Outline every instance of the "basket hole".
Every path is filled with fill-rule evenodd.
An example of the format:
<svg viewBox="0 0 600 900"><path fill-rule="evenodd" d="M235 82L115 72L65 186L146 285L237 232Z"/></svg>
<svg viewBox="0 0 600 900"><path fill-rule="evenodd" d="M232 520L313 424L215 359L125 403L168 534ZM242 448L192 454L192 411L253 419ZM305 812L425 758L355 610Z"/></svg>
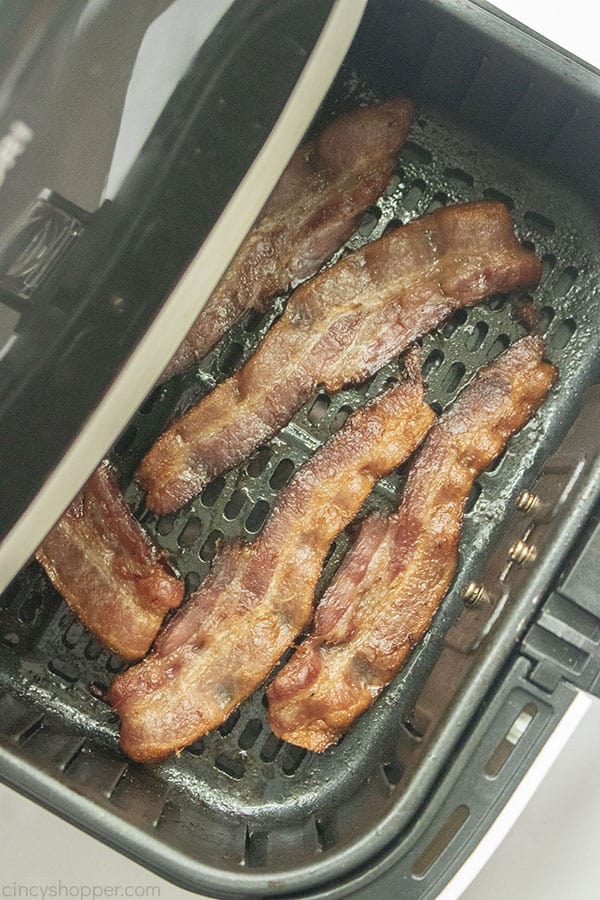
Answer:
<svg viewBox="0 0 600 900"><path fill-rule="evenodd" d="M245 726L238 739L238 745L243 750L248 750L256 743L262 731L262 722L258 719L254 718L249 720Z"/></svg>
<svg viewBox="0 0 600 900"><path fill-rule="evenodd" d="M402 159L417 165L427 165L431 164L433 157L430 151L420 145L408 140L405 144L402 153Z"/></svg>
<svg viewBox="0 0 600 900"><path fill-rule="evenodd" d="M265 865L267 857L267 835L263 832L253 832L247 829L245 844L245 862L248 868L257 868Z"/></svg>
<svg viewBox="0 0 600 900"><path fill-rule="evenodd" d="M38 597L34 596L28 596L22 603L19 609L18 618L24 624L29 626L33 625L38 615L40 607L40 602Z"/></svg>
<svg viewBox="0 0 600 900"><path fill-rule="evenodd" d="M23 745L32 737L44 727L44 718L43 715L36 719L18 735L18 744Z"/></svg>
<svg viewBox="0 0 600 900"><path fill-rule="evenodd" d="M95 638L91 638L88 642L85 648L84 654L87 659L93 661L97 659L102 652L103 648L101 644Z"/></svg>
<svg viewBox="0 0 600 900"><path fill-rule="evenodd" d="M488 474L496 471L507 456L508 454L508 448L505 446L503 450L496 457L488 467L486 471Z"/></svg>
<svg viewBox="0 0 600 900"><path fill-rule="evenodd" d="M315 822L317 838L319 845L323 851L329 850L336 846L337 840L335 829L331 820L319 817L316 817Z"/></svg>
<svg viewBox="0 0 600 900"><path fill-rule="evenodd" d="M128 427L117 441L114 448L117 455L123 456L128 452L135 442L138 435L138 429L133 425Z"/></svg>
<svg viewBox="0 0 600 900"><path fill-rule="evenodd" d="M442 387L445 392L449 394L455 391L459 385L465 374L466 369L464 364L460 361L456 361L449 367L443 380Z"/></svg>
<svg viewBox="0 0 600 900"><path fill-rule="evenodd" d="M452 184L459 188L471 188L474 183L474 179L470 174L459 168L446 168L444 172L445 175Z"/></svg>
<svg viewBox="0 0 600 900"><path fill-rule="evenodd" d="M452 336L459 327L465 324L468 318L468 312L464 309L459 309L441 328L443 336L447 338Z"/></svg>
<svg viewBox="0 0 600 900"><path fill-rule="evenodd" d="M286 748L286 752L281 762L281 767L283 772L286 776L290 776L294 775L307 755L307 751L299 747L291 746Z"/></svg>
<svg viewBox="0 0 600 900"><path fill-rule="evenodd" d="M545 333L555 317L555 310L550 306L543 306L538 315L538 324L539 330L543 333Z"/></svg>
<svg viewBox="0 0 600 900"><path fill-rule="evenodd" d="M499 773L506 763L533 720L537 713L537 706L532 702L526 704L512 723L510 728L502 740L489 758L484 769L486 775L491 778L495 778Z"/></svg>
<svg viewBox="0 0 600 900"><path fill-rule="evenodd" d="M231 521L237 517L241 511L246 501L246 496L241 490L235 490L230 499L225 506L224 513L225 518Z"/></svg>
<svg viewBox="0 0 600 900"><path fill-rule="evenodd" d="M291 460L286 458L279 462L272 475L269 482L270 486L275 490L279 490L285 486L289 481L294 471L295 467L294 462Z"/></svg>
<svg viewBox="0 0 600 900"><path fill-rule="evenodd" d="M183 550L188 549L197 541L202 529L202 523L198 518L193 517L188 520L178 537L178 545Z"/></svg>
<svg viewBox="0 0 600 900"><path fill-rule="evenodd" d="M76 646L84 632L84 626L76 620L67 629L63 636L63 643L71 649Z"/></svg>
<svg viewBox="0 0 600 900"><path fill-rule="evenodd" d="M470 814L469 807L463 804L455 808L423 852L413 864L412 873L416 878L422 878L439 858L459 832L467 820Z"/></svg>
<svg viewBox="0 0 600 900"><path fill-rule="evenodd" d="M239 781L244 775L245 769L244 763L240 760L231 758L221 753L215 760L215 767L220 771L232 778Z"/></svg>
<svg viewBox="0 0 600 900"><path fill-rule="evenodd" d="M487 302L489 309L493 311L499 311L503 309L506 304L507 300L507 296L500 294L490 298Z"/></svg>
<svg viewBox="0 0 600 900"><path fill-rule="evenodd" d="M173 529L177 514L168 514L170 515L161 516L158 520L155 527L156 533L162 536L166 536L170 534Z"/></svg>
<svg viewBox="0 0 600 900"><path fill-rule="evenodd" d="M567 345L576 331L576 324L574 320L570 318L560 322L549 341L555 350L563 350Z"/></svg>
<svg viewBox="0 0 600 900"><path fill-rule="evenodd" d="M327 394L321 393L317 395L310 408L307 415L308 421L313 424L317 424L321 422L325 416L329 408L331 401L330 397Z"/></svg>
<svg viewBox="0 0 600 900"><path fill-rule="evenodd" d="M332 421L330 431L332 433L340 429L345 423L353 411L352 407L343 404L336 413Z"/></svg>
<svg viewBox="0 0 600 900"><path fill-rule="evenodd" d="M507 349L510 343L510 339L508 335L504 334L500 334L490 346L487 352L487 356L488 360L494 360Z"/></svg>
<svg viewBox="0 0 600 900"><path fill-rule="evenodd" d="M142 415L146 415L150 413L160 401L164 397L165 389L162 385L153 390L139 409L139 411Z"/></svg>
<svg viewBox="0 0 600 900"><path fill-rule="evenodd" d="M406 720L402 723L404 727L407 732L412 738L420 741L423 737L423 732L418 729L414 723L410 720Z"/></svg>
<svg viewBox="0 0 600 900"><path fill-rule="evenodd" d="M511 211L514 207L514 201L510 196L494 188L489 188L484 190L483 195L486 200L503 203Z"/></svg>
<svg viewBox="0 0 600 900"><path fill-rule="evenodd" d="M223 532L218 529L214 529L208 536L201 548L199 555L202 560L208 562L213 560L217 552L219 543L223 540L224 536Z"/></svg>
<svg viewBox="0 0 600 900"><path fill-rule="evenodd" d="M202 581L202 578L200 574L194 571L186 573L184 580L185 595L189 596L195 592L198 588Z"/></svg>
<svg viewBox="0 0 600 900"><path fill-rule="evenodd" d="M199 739L190 745L186 748L186 752L194 756L201 756L204 752L205 748L204 744L203 739Z"/></svg>
<svg viewBox="0 0 600 900"><path fill-rule="evenodd" d="M209 484L203 491L200 498L202 505L209 508L213 506L220 496L225 486L225 479L220 476Z"/></svg>
<svg viewBox="0 0 600 900"><path fill-rule="evenodd" d="M398 172L394 172L391 177L391 178L384 191L384 196L391 196L396 191L399 186L401 182L401 177Z"/></svg>
<svg viewBox="0 0 600 900"><path fill-rule="evenodd" d="M246 472L249 477L255 478L260 476L266 468L271 458L271 450L267 447L261 447L257 452L250 460L246 468Z"/></svg>
<svg viewBox="0 0 600 900"><path fill-rule="evenodd" d="M541 281L543 282L553 270L556 264L556 257L552 254L545 254L542 258L542 270Z"/></svg>
<svg viewBox="0 0 600 900"><path fill-rule="evenodd" d="M254 333L258 331L263 320L263 313L256 310L251 310L244 322L244 330L248 333Z"/></svg>
<svg viewBox="0 0 600 900"><path fill-rule="evenodd" d="M448 195L443 192L436 192L427 206L426 211L430 213L447 205L449 200Z"/></svg>
<svg viewBox="0 0 600 900"><path fill-rule="evenodd" d="M421 200L425 193L426 189L426 184L421 180L415 180L406 193L403 200L404 206L408 211L415 211L419 205Z"/></svg>
<svg viewBox="0 0 600 900"><path fill-rule="evenodd" d="M124 670L126 664L121 658L114 654L110 654L106 662L106 667L109 672L114 673L118 673Z"/></svg>
<svg viewBox="0 0 600 900"><path fill-rule="evenodd" d="M555 230L555 223L548 218L536 212L530 211L525 213L524 220L527 226L534 230L539 234L545 236L550 236L554 234Z"/></svg>
<svg viewBox="0 0 600 900"><path fill-rule="evenodd" d="M465 346L468 352L475 352L479 350L483 343L489 331L489 327L487 323L479 320L474 326L472 331L465 337Z"/></svg>
<svg viewBox="0 0 600 900"><path fill-rule="evenodd" d="M268 515L270 508L269 503L264 500L259 500L255 505L248 516L245 523L246 529L251 533L257 533L262 527Z"/></svg>
<svg viewBox="0 0 600 900"><path fill-rule="evenodd" d="M260 757L265 763L273 762L281 749L283 745L283 741L276 736L275 734L271 733L264 742L260 752Z"/></svg>
<svg viewBox="0 0 600 900"><path fill-rule="evenodd" d="M244 348L242 344L235 342L224 353L220 361L219 367L221 372L227 376L231 375L238 367L242 359L244 351Z"/></svg>
<svg viewBox="0 0 600 900"><path fill-rule="evenodd" d="M218 729L220 734L224 737L231 733L237 724L240 718L241 713L239 709L233 711L223 724Z"/></svg>
<svg viewBox="0 0 600 900"><path fill-rule="evenodd" d="M382 767L384 775L390 786L394 787L401 781L404 771L403 767L399 764L395 762L384 763Z"/></svg>
<svg viewBox="0 0 600 900"><path fill-rule="evenodd" d="M363 215L358 229L358 233L363 236L366 237L370 236L378 222L381 216L381 210L376 206L372 206L367 209Z"/></svg>
<svg viewBox="0 0 600 900"><path fill-rule="evenodd" d="M465 506L465 513L471 512L477 503L481 495L482 489L481 485L477 482L474 482Z"/></svg>
<svg viewBox="0 0 600 900"><path fill-rule="evenodd" d="M443 351L435 347L427 356L422 366L422 370L423 378L426 380L438 369L444 360L444 355Z"/></svg>
<svg viewBox="0 0 600 900"><path fill-rule="evenodd" d="M90 695L101 702L108 703L106 696L108 689L108 683L97 679L89 684L87 689Z"/></svg>
<svg viewBox="0 0 600 900"><path fill-rule="evenodd" d="M76 668L69 663L63 660L55 660L48 661L48 669L62 680L73 685L78 680L79 674Z"/></svg>
<svg viewBox="0 0 600 900"><path fill-rule="evenodd" d="M404 224L401 219L396 218L392 218L388 223L385 228L384 233L386 235L391 232L395 231Z"/></svg>
<svg viewBox="0 0 600 900"><path fill-rule="evenodd" d="M575 282L578 275L578 269L572 266L569 266L562 271L555 286L554 290L555 296L564 296L571 288Z"/></svg>

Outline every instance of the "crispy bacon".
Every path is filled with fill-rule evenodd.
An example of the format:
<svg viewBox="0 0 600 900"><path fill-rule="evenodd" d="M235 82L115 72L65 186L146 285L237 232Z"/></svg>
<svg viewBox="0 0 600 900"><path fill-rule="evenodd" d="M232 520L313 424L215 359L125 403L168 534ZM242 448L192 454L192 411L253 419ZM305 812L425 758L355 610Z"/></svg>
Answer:
<svg viewBox="0 0 600 900"><path fill-rule="evenodd" d="M162 514L177 510L215 476L233 466L284 425L320 383L333 392L348 383L365 379L419 336L431 330L455 310L495 292L529 288L537 284L541 272L539 260L517 242L507 209L500 203L482 202L439 209L351 254L300 287L290 299L286 311L267 336L256 354L235 374L175 421L157 441L143 460L135 476L148 493L147 507Z"/></svg>
<svg viewBox="0 0 600 900"><path fill-rule="evenodd" d="M542 360L544 346L540 337L524 338L481 372L430 432L412 467L399 511L391 516L375 515L366 519L352 548L317 608L312 632L268 688L270 725L281 739L311 750L322 751L339 738L393 678L429 624L454 575L465 504L475 478L499 455L509 437L525 424L544 399L555 377L555 368Z"/></svg>
<svg viewBox="0 0 600 900"><path fill-rule="evenodd" d="M397 385L350 417L345 426L299 471L282 494L261 535L253 542L227 545L204 583L160 634L150 656L115 679L110 691L110 701L121 717L121 747L134 761L155 761L187 745L219 725L264 680L310 618L314 591L330 543L360 508L376 479L402 462L412 452L430 426L435 415L424 402L420 376L415 378L414 367L411 381Z"/></svg>
<svg viewBox="0 0 600 900"><path fill-rule="evenodd" d="M185 369L203 357L246 309L264 311L268 298L289 289L295 279L303 279L313 274L351 234L361 213L378 198L391 178L396 155L406 139L412 118L412 103L397 99L373 107L357 109L340 117L325 128L321 135L303 145L292 158L265 207L259 220L245 240L216 290L205 306L165 371L163 378Z"/></svg>
<svg viewBox="0 0 600 900"><path fill-rule="evenodd" d="M102 463L95 472L38 549L36 556L54 585L86 627L104 644L126 659L139 659L148 651L168 610L181 604L184 593L183 582L170 571L161 555L127 507L120 492L114 472L107 463Z"/></svg>

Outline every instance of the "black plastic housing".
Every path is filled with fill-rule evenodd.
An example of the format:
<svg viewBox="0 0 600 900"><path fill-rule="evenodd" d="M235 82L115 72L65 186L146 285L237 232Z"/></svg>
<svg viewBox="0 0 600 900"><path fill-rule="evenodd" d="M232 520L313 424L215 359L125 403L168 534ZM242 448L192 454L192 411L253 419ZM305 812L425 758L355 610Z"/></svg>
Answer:
<svg viewBox="0 0 600 900"><path fill-rule="evenodd" d="M356 898L378 900L435 897L491 823L580 688L600 689L600 610L588 584L597 564L597 512L600 484L598 365L600 357L600 237L598 232L600 75L482 4L449 0L372 0L346 64L320 115L324 119L361 100L406 92L419 104L415 124L390 187L347 245L352 248L380 235L392 222L405 221L442 203L488 196L508 203L521 239L534 245L544 264L544 278L533 299L551 359L559 365L560 381L538 416L516 437L496 467L479 479L465 523L459 572L427 635L383 697L341 742L321 756L300 753L269 734L260 690L220 729L175 759L151 768L132 765L118 752L116 719L87 686L103 687L122 664L89 639L34 565L25 570L0 602L0 778L143 864L192 891L224 898ZM205 573L220 537L254 535L285 479L281 472L300 465L346 416L398 371L392 363L365 386L312 398L291 424L248 462L217 481L176 516L158 518L148 513L134 486L126 495L156 540L174 555L190 590ZM430 402L445 406L478 368L524 331L511 298L497 297L453 318L424 342L424 368ZM112 451L125 486L137 459L177 409L221 379L252 352L284 304L280 297L263 318L242 320L196 371L176 378L152 394ZM381 481L369 502L387 509L396 499L402 475ZM466 607L462 596L471 580L483 586L480 604ZM329 578L347 546L347 536L339 541L323 575ZM523 733L513 744L506 738L518 719ZM529 505L522 498L526 488L539 499Z"/></svg>

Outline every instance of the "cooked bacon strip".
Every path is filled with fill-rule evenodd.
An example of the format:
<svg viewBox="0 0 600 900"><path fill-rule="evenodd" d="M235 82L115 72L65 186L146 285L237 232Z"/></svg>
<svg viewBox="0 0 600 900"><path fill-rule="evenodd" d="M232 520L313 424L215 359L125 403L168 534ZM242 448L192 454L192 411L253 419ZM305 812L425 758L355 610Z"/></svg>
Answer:
<svg viewBox="0 0 600 900"><path fill-rule="evenodd" d="M38 549L36 556L54 585L86 627L105 645L126 659L139 659L148 651L168 610L181 604L184 593L183 582L170 571L157 549L127 507L120 492L114 472L107 463L102 463L95 472Z"/></svg>
<svg viewBox="0 0 600 900"><path fill-rule="evenodd" d="M334 392L347 383L363 380L418 337L434 328L457 308L473 303L494 292L530 288L538 282L541 269L535 254L523 249L515 237L508 212L501 203L482 202L439 209L344 258L299 288L293 295L282 318L273 327L254 356L241 369L173 423L145 456L135 476L148 493L147 507L161 514L175 511L218 474L234 466L271 435L286 424L319 384Z"/></svg>
<svg viewBox="0 0 600 900"><path fill-rule="evenodd" d="M246 309L263 311L269 298L290 288L294 280L303 279L313 274L351 234L361 213L378 198L390 180L397 153L406 139L414 110L410 101L397 99L373 107L357 109L340 117L326 127L321 135L303 145L294 155L262 212L260 219L245 240L217 288L205 306L165 371L163 378L185 369L203 357Z"/></svg>
<svg viewBox="0 0 600 900"><path fill-rule="evenodd" d="M345 426L299 471L281 496L261 535L254 542L226 545L205 582L159 635L152 653L145 660L114 680L108 697L122 719L121 746L126 754L136 761L155 761L185 746L219 725L267 676L310 618L315 587L330 543L357 512L377 479L405 460L429 429L434 415L423 399L420 377L396 386L351 416Z"/></svg>
<svg viewBox="0 0 600 900"><path fill-rule="evenodd" d="M413 464L399 510L391 516L374 515L365 521L354 544L317 608L312 632L268 688L270 725L278 737L310 750L321 751L337 740L390 682L425 631L454 576L465 504L476 477L499 455L509 437L525 424L544 399L555 377L555 367L541 360L545 345L539 337L524 338L481 372L433 428Z"/></svg>

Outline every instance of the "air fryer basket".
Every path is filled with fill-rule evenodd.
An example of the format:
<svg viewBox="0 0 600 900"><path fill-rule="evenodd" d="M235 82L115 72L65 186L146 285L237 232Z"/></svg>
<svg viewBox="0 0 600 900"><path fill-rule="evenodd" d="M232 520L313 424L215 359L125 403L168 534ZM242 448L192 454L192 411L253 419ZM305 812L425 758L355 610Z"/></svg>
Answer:
<svg viewBox="0 0 600 900"><path fill-rule="evenodd" d="M419 0L372 2L346 65L320 115L322 120L359 101L405 92L418 102L416 121L386 195L368 213L347 246L353 248L379 236L389 227L446 203L489 196L509 205L520 239L534 246L544 263L543 283L532 298L499 296L456 315L422 344L428 402L443 409L478 369L524 332L520 307L531 298L561 380L543 408L475 487L466 519L459 572L430 629L395 682L337 746L318 757L281 742L269 731L262 688L217 731L167 762L150 767L129 764L118 752L117 719L99 695L122 665L85 632L34 563L4 593L0 607L0 776L164 876L194 890L218 896L425 897L455 869L571 700L575 682L592 689L597 675L593 643L600 626L593 604L569 588L582 562L571 546L592 511L600 482L594 421L600 412L599 393L587 395L587 414L554 458L596 377L600 346L600 242L593 199L598 184L588 143L598 131L600 87L593 98L591 74L550 51L542 64L539 43L481 8ZM176 515L158 518L147 511L131 477L136 462L173 415L248 358L282 308L286 298L277 298L265 316L250 315L231 330L198 370L175 378L153 392L115 446L112 455L133 508L158 542L172 554L191 592L205 575L221 541L258 533L276 496L295 471L356 408L398 373L395 361L364 385L329 396L319 391L284 430L244 464L210 484L199 497ZM365 508L390 508L403 481L400 472L378 484ZM320 584L323 589L349 544L344 534L331 552ZM567 553L570 575L537 613ZM524 735L518 742L504 738L516 721ZM588 567L594 532L587 533Z"/></svg>

